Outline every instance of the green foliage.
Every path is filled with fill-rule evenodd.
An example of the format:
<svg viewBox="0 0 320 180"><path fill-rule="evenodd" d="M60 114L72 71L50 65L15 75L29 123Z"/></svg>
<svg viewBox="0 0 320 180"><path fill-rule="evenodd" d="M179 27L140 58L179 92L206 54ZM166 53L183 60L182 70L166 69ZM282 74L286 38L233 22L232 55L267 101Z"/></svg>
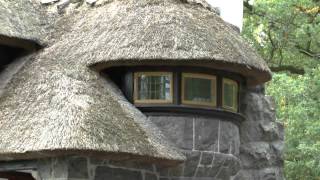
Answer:
<svg viewBox="0 0 320 180"><path fill-rule="evenodd" d="M277 103L278 119L284 123L286 132L286 138L285 172L288 179L299 180L320 180L320 65L316 68L309 71L303 76L300 75L296 76L288 75L284 73L280 74L274 74L273 81L268 84L267 93L270 95L274 96Z"/></svg>
<svg viewBox="0 0 320 180"><path fill-rule="evenodd" d="M320 0L254 0L252 5L249 0L244 0L245 10L244 28L242 34L258 51L267 62L274 72L273 81L267 85L267 93L275 98L277 106L277 117L285 126L285 141L286 146L285 157L285 170L286 178L290 180L320 180Z"/></svg>
<svg viewBox="0 0 320 180"><path fill-rule="evenodd" d="M245 10L245 15L244 28L242 33L256 48L265 59L271 67L276 67L290 65L297 67L315 67L320 60L320 2L313 0L255 0L253 5L248 4Z"/></svg>

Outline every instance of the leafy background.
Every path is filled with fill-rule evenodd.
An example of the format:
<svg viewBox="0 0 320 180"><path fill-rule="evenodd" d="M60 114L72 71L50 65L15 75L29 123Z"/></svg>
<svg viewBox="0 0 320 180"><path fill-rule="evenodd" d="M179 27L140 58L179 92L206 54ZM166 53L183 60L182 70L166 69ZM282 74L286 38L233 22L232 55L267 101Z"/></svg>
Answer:
<svg viewBox="0 0 320 180"><path fill-rule="evenodd" d="M243 35L261 55L267 62L273 72L273 80L266 85L267 94L274 97L277 105L277 118L285 127L285 173L286 179L293 180L320 180L320 0L244 0L245 12Z"/></svg>

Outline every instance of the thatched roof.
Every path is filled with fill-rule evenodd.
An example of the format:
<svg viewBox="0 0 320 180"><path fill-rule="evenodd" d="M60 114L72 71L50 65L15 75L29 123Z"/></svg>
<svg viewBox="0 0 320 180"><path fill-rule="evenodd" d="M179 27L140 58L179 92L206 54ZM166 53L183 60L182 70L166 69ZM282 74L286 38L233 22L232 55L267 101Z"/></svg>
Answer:
<svg viewBox="0 0 320 180"><path fill-rule="evenodd" d="M270 72L267 66L248 44L243 41L240 35L215 14L202 5L174 0L117 0L106 2L98 7L86 8L66 14L60 16L51 33L46 34L48 41L48 46L39 52L16 62L24 62L18 66L23 69L14 68L13 78L0 84L0 160L37 158L60 155L77 154L86 154L98 156L160 160L164 162L175 162L183 160L184 156L170 144L169 145L158 129L140 112L124 98L119 89L109 80L101 76L95 68L99 69L124 65L186 65L210 67L235 72L247 77L251 84L261 83L270 79ZM14 18L7 14L0 14L0 17L9 17L0 20L0 37L10 37L21 38L28 41L40 41L42 29L37 29L42 22L39 17L32 20L23 18L38 12L32 9L24 14L21 4L24 0L12 1L0 0L0 12L17 13ZM2 23L9 23L5 27ZM6 4L1 6L2 1Z"/></svg>
<svg viewBox="0 0 320 180"><path fill-rule="evenodd" d="M248 78L250 84L258 84L270 80L271 76L269 68L262 58L244 41L240 34L227 24L216 14L201 5L187 3L177 0L126 0L124 1L117 1L97 7L75 13L68 19L64 19L64 23L70 24L68 29L64 29L64 34L59 41L55 45L57 56L67 59L74 58L84 60L88 65L92 65L100 69L113 66L130 65L142 65L151 64L162 65L166 64L179 65L204 66L238 73Z"/></svg>
<svg viewBox="0 0 320 180"><path fill-rule="evenodd" d="M45 21L44 17L45 15L29 0L0 0L0 44L5 45L20 47L27 49L33 49L35 48L33 43L41 44L44 40L44 25Z"/></svg>
<svg viewBox="0 0 320 180"><path fill-rule="evenodd" d="M120 91L111 81L86 67L84 62L73 59L64 62L58 57L50 55L55 52L54 48L45 49L40 55L33 55L29 61L24 62L25 66L15 75L5 89L0 99L0 160L25 159L74 154L82 154L114 158L152 160L163 161L163 163L169 163L181 161L185 158L175 147L168 143L158 129L140 112L124 98Z"/></svg>

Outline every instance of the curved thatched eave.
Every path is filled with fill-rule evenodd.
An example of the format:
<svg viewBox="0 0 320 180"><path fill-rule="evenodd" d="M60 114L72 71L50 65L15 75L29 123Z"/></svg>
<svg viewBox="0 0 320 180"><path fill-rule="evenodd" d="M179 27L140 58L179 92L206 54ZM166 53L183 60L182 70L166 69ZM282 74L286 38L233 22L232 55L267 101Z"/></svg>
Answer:
<svg viewBox="0 0 320 180"><path fill-rule="evenodd" d="M52 150L42 150L29 152L19 153L7 152L9 153L0 153L0 161L9 161L26 160L39 159L56 157L77 156L84 156L93 158L98 159L105 159L119 161L133 161L137 162L158 164L164 166L174 166L184 161L185 159L181 157L180 159L174 158L170 159L161 157L157 157L141 154L142 155L120 152L114 152L98 151L95 149L80 150L78 149L56 149Z"/></svg>
<svg viewBox="0 0 320 180"><path fill-rule="evenodd" d="M0 0L0 45L12 46L25 49L31 51L37 48L44 43L45 39L45 25L47 22L46 15L41 12L40 7L36 7L32 0Z"/></svg>
<svg viewBox="0 0 320 180"><path fill-rule="evenodd" d="M37 50L41 48L40 47L39 42L36 41L23 39L15 37L10 37L2 35L0 35L0 45L3 45L16 48L20 48L28 52L32 52Z"/></svg>
<svg viewBox="0 0 320 180"><path fill-rule="evenodd" d="M132 59L128 60L129 59L119 59L115 61L103 61L90 65L90 67L97 71L101 71L113 67L117 67L124 66L128 67L133 66L141 66L141 64L144 66L164 66L162 65L171 66L181 66L200 67L209 68L217 70L221 70L238 74L247 79L247 86L253 86L265 82L270 81L272 77L270 71L262 71L243 64L233 64L227 63L223 61L212 61L212 59L207 59L203 58L203 59L194 60L190 59L184 59L176 60L168 59L152 59L154 60L149 59L145 60L141 59L135 59L137 60Z"/></svg>
<svg viewBox="0 0 320 180"><path fill-rule="evenodd" d="M111 81L88 68L83 62L75 60L63 61L56 55L54 49L48 48L36 55L29 56L22 69L13 76L11 80L5 87L0 98L0 160L32 159L57 156L72 155L87 155L101 157L110 157L121 156L142 161L154 161L165 164L171 164L184 160L184 156L171 144L167 142L159 130L138 110L125 99L120 91Z"/></svg>
<svg viewBox="0 0 320 180"><path fill-rule="evenodd" d="M232 72L239 73L248 79L249 84L253 85L263 83L271 79L271 75L270 70L264 61L242 38L235 30L228 25L216 14L199 5L190 4L175 0L167 1L156 0L150 1L139 1L130 0L126 1L116 1L99 7L81 11L64 21L71 25L69 29L63 30L67 32L54 45L57 51L58 55L67 59L73 58L82 60L89 66L96 66L106 67L126 65L136 65L159 64L164 63L169 64L181 64L188 63L192 65L207 66L214 68L227 70Z"/></svg>

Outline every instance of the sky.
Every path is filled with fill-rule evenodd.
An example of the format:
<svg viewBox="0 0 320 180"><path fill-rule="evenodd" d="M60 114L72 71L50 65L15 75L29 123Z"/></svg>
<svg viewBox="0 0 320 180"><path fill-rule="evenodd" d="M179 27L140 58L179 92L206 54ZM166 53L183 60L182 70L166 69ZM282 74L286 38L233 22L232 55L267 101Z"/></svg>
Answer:
<svg viewBox="0 0 320 180"><path fill-rule="evenodd" d="M214 7L219 7L221 15L222 18L226 21L242 29L243 19L243 0L207 0L208 3Z"/></svg>

